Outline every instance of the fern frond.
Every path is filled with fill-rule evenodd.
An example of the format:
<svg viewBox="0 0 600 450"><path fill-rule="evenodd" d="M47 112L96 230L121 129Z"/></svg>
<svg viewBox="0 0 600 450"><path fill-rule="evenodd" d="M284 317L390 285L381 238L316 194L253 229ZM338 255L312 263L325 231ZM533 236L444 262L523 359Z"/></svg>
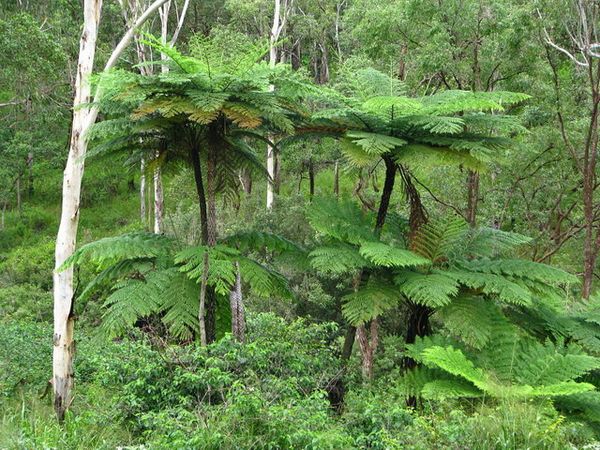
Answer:
<svg viewBox="0 0 600 450"><path fill-rule="evenodd" d="M400 293L401 293L414 303L435 308L444 306L452 302L452 298L458 294L458 283L453 279L441 272L424 274L410 271L403 271L394 277L394 282L398 287Z"/></svg>
<svg viewBox="0 0 600 450"><path fill-rule="evenodd" d="M468 231L468 227L463 218L456 216L449 216L439 220L431 220L420 227L414 235L410 243L410 247L414 252L427 258L435 263L448 258L457 246L461 244L465 236Z"/></svg>
<svg viewBox="0 0 600 450"><path fill-rule="evenodd" d="M359 251L360 255L374 264L383 267L411 267L429 265L431 261L409 250L398 248L382 242L363 242L360 246Z"/></svg>
<svg viewBox="0 0 600 450"><path fill-rule="evenodd" d="M492 316L498 312L492 302L477 297L469 296L461 296L452 300L452 302L436 311L434 315L443 322L444 326L453 336L457 336L468 345L477 349L481 349L489 343L492 337L492 326L493 328Z"/></svg>
<svg viewBox="0 0 600 450"><path fill-rule="evenodd" d="M547 284L553 286L564 284L568 285L578 283L577 277L560 269L540 263L525 260L509 259L494 260L484 259L480 259L476 261L466 261L460 262L460 266L470 271L517 277Z"/></svg>
<svg viewBox="0 0 600 450"><path fill-rule="evenodd" d="M344 303L342 307L342 312L346 320L352 325L357 326L365 323L379 316L393 307L398 303L399 295L394 287L381 282L370 282L369 284L358 289L357 291L343 297Z"/></svg>
<svg viewBox="0 0 600 450"><path fill-rule="evenodd" d="M314 200L308 212L308 220L315 231L324 235L349 244L359 244L364 241L375 241L376 238L372 230L374 222L372 216L368 215L359 209L357 205L349 201L338 201L328 198L320 198Z"/></svg>
<svg viewBox="0 0 600 450"><path fill-rule="evenodd" d="M319 272L332 275L338 275L355 273L359 270L369 266L370 262L362 256L355 247L340 243L330 246L318 247L309 254L311 266Z"/></svg>
<svg viewBox="0 0 600 450"><path fill-rule="evenodd" d="M172 250L173 243L172 239L166 236L143 232L126 233L120 236L104 238L90 243L83 246L79 249L64 262L58 270L60 271L70 266L79 264L88 261L96 265L98 268L103 269L119 261L129 259L154 258L165 256Z"/></svg>

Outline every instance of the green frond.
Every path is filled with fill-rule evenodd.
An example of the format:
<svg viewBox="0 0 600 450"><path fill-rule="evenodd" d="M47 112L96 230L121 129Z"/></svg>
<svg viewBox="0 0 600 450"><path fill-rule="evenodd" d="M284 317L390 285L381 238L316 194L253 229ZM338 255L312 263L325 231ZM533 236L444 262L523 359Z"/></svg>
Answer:
<svg viewBox="0 0 600 450"><path fill-rule="evenodd" d="M238 251L230 247L222 245L218 245L213 247L203 246L189 247L179 252L175 256L175 262L180 265L178 269L197 283L201 282L204 272L204 255L208 253L208 265L207 284L214 287L217 293L223 295L228 295L236 280L237 273L234 262L240 255Z"/></svg>
<svg viewBox="0 0 600 450"><path fill-rule="evenodd" d="M525 306L531 305L532 300L532 295L530 291L519 284L512 281L504 276L486 273L464 271L459 269L450 269L441 273L470 289L483 294L497 296L502 302Z"/></svg>
<svg viewBox="0 0 600 450"><path fill-rule="evenodd" d="M360 210L356 204L346 200L337 201L330 198L319 198L314 200L308 212L308 219L313 229L317 232L340 241L352 244L359 244L364 241L375 241L376 238L372 230L374 223L373 217Z"/></svg>
<svg viewBox="0 0 600 450"><path fill-rule="evenodd" d="M240 252L265 250L270 252L279 253L298 253L302 254L306 251L297 244L281 236L271 233L252 230L236 233L225 237L219 241L229 246L236 247Z"/></svg>
<svg viewBox="0 0 600 450"><path fill-rule="evenodd" d="M370 262L362 256L355 247L341 243L337 243L330 246L319 247L313 250L309 255L311 266L319 272L324 274L337 275L350 274L355 273L359 270L369 266Z"/></svg>
<svg viewBox="0 0 600 450"><path fill-rule="evenodd" d="M135 232L125 234L120 236L104 238L90 243L83 246L79 249L64 262L58 270L63 270L69 266L78 265L84 262L90 262L96 265L100 269L104 269L117 262L128 259L155 258L164 257L172 250L173 242L169 237L145 232Z"/></svg>
<svg viewBox="0 0 600 450"><path fill-rule="evenodd" d="M386 267L409 267L422 266L431 264L430 260L419 255L409 250L398 248L382 242L363 242L360 246L359 251L360 255L377 266Z"/></svg>
<svg viewBox="0 0 600 450"><path fill-rule="evenodd" d="M435 263L448 258L456 248L457 246L461 245L468 231L468 226L462 217L454 216L449 216L438 220L431 220L420 227L414 235L410 243L410 247L414 252L427 258Z"/></svg>
<svg viewBox="0 0 600 450"><path fill-rule="evenodd" d="M463 398L476 398L481 397L484 395L482 391L468 381L460 378L454 379L439 379L428 382L424 384L420 392L421 396L426 399L432 399L439 400Z"/></svg>
<svg viewBox="0 0 600 450"><path fill-rule="evenodd" d="M587 392L568 395L558 397L554 401L555 406L560 410L558 411L568 412L574 415L578 415L584 419L593 422L600 423L600 392L596 391Z"/></svg>
<svg viewBox="0 0 600 450"><path fill-rule="evenodd" d="M465 356L462 351L451 346L446 347L434 346L423 350L422 355L422 360L424 364L430 367L437 367L452 375L463 378L471 383L478 388L484 391L488 389L489 382L488 377L481 368L475 367L472 361Z"/></svg>
<svg viewBox="0 0 600 450"><path fill-rule="evenodd" d="M446 134L451 135L463 133L465 126L465 120L461 117L454 117L430 115L424 115L422 116L412 116L408 119L408 123L411 125L435 134Z"/></svg>
<svg viewBox="0 0 600 450"><path fill-rule="evenodd" d="M506 254L521 246L525 245L531 242L532 238L516 233L503 231L498 229L486 227L480 227L471 230L466 244L460 252L464 255L479 257L493 257Z"/></svg>
<svg viewBox="0 0 600 450"><path fill-rule="evenodd" d="M477 272L494 274L521 278L543 283L552 286L567 284L565 285L578 283L577 277L562 270L548 265L531 261L514 259L502 259L498 260L482 259L475 261L463 261L459 263L459 266L470 271Z"/></svg>
<svg viewBox="0 0 600 450"><path fill-rule="evenodd" d="M357 168L363 168L368 166L374 162L374 157L370 154L366 152L364 148L359 145L355 144L352 140L348 139L340 139L340 147L347 166Z"/></svg>
<svg viewBox="0 0 600 450"><path fill-rule="evenodd" d="M356 291L343 297L343 301L342 312L346 320L352 325L357 326L365 323L379 316L396 305L399 300L399 294L395 288L382 282L377 282L373 281L368 284L360 288Z"/></svg>
<svg viewBox="0 0 600 450"><path fill-rule="evenodd" d="M367 154L373 156L373 155L378 156L386 153L396 148L404 146L407 142L406 140L383 134L379 134L360 131L348 131L345 136L348 139L354 144L360 147Z"/></svg>
<svg viewBox="0 0 600 450"><path fill-rule="evenodd" d="M152 259L144 258L138 258L134 259L130 259L122 260L110 266L103 270L90 281L86 286L84 290L77 298L78 301L84 301L87 299L102 286L106 286L109 282L113 282L134 273L144 274L153 268L154 266Z"/></svg>
<svg viewBox="0 0 600 450"><path fill-rule="evenodd" d="M172 336L181 339L190 339L198 329L199 320L198 316L199 310L199 301L200 291L199 286L184 274L173 268L169 289L162 298L161 309L160 309L163 314L161 318Z"/></svg>
<svg viewBox="0 0 600 450"><path fill-rule="evenodd" d="M134 325L137 320L162 310L166 299L173 291L173 281L177 278L178 272L173 269L148 272L143 279L131 278L121 281L114 286L114 290L102 305L107 309L103 316L101 331L111 337L116 337Z"/></svg>
<svg viewBox="0 0 600 450"><path fill-rule="evenodd" d="M515 362L515 380L520 383L535 386L547 386L576 379L589 372L600 367L600 359L584 354L573 346L563 347L549 341L542 343L532 340L528 340L523 342Z"/></svg>
<svg viewBox="0 0 600 450"><path fill-rule="evenodd" d="M461 296L454 299L448 304L435 312L435 316L440 319L450 334L458 337L469 346L477 349L481 349L489 343L492 337L492 332L493 324L492 319L493 315L498 313L497 307L492 302L473 296Z"/></svg>
<svg viewBox="0 0 600 450"><path fill-rule="evenodd" d="M274 295L280 296L281 298L290 299L294 297L294 294L289 286L287 279L280 274L257 262L248 258L243 257L239 259L240 272L243 281L247 283L255 294L262 297L268 297Z"/></svg>
<svg viewBox="0 0 600 450"><path fill-rule="evenodd" d="M446 146L435 146L423 144L415 144L411 143L406 145L396 152L394 158L399 163L408 166L414 171L421 171L425 172L437 167L459 167L461 166L476 172L485 172L486 165L479 159L474 157L470 152L456 150Z"/></svg>
<svg viewBox="0 0 600 450"><path fill-rule="evenodd" d="M459 291L457 282L450 277L448 277L442 272L425 274L411 271L403 271L394 277L394 282L398 287L400 293L413 302L422 305L437 308L449 304Z"/></svg>

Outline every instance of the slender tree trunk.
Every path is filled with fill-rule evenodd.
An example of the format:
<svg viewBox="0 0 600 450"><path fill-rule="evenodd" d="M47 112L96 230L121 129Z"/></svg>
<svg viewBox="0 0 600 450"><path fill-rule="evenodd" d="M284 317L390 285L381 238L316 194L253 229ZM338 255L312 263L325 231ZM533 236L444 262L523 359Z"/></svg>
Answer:
<svg viewBox="0 0 600 450"><path fill-rule="evenodd" d="M34 157L33 152L29 152L28 155L27 159L28 173L28 179L29 183L28 188L28 198L32 200L34 193L34 184L33 167Z"/></svg>
<svg viewBox="0 0 600 450"><path fill-rule="evenodd" d="M199 155L199 149L195 148L190 151L190 158L192 162L199 205L202 241L202 245L213 246L216 244L216 218L210 219L210 208L215 209L215 202L210 200L210 193L207 197L204 187L201 165ZM204 314L203 318L204 331L207 343L214 342L216 335L215 323L216 307L216 294L212 286L206 286L200 290L206 292L203 294L204 304L203 308ZM214 182L209 180L210 176L209 171L214 174L215 167L213 163L208 163L206 180L207 184L207 192L214 188Z"/></svg>
<svg viewBox="0 0 600 450"><path fill-rule="evenodd" d="M406 344L413 344L416 340L417 337L423 337L431 334L429 318L433 311L432 309L426 306L411 303L407 330L405 340ZM413 359L406 356L403 361L404 368L408 370L417 366L417 362ZM407 406L414 408L417 406L417 398L414 396L409 396L406 400Z"/></svg>
<svg viewBox="0 0 600 450"><path fill-rule="evenodd" d="M153 175L154 199L154 233L159 234L163 232L164 210L164 198L162 178L161 169L159 165L155 166ZM167 0L159 9L159 14L161 25L161 41L163 45L167 45L168 23L169 13L171 5L171 0ZM168 72L168 66L165 64L161 64L161 72L164 73ZM161 60L166 61L168 57L165 53L161 53ZM158 151L155 156L158 158L160 154Z"/></svg>
<svg viewBox="0 0 600 450"><path fill-rule="evenodd" d="M206 197L204 187L201 165L199 155L199 151L197 148L190 151L190 158L194 172L195 182L199 205L201 229L202 245L208 245L208 227L207 212Z"/></svg>
<svg viewBox="0 0 600 450"><path fill-rule="evenodd" d="M145 158L142 157L141 161L140 174L140 185L139 189L140 199L140 220L143 225L145 230L147 229L147 222L146 199L146 177Z"/></svg>
<svg viewBox="0 0 600 450"><path fill-rule="evenodd" d="M274 160L275 164L274 171L274 183L273 187L275 195L279 195L280 191L281 183L281 158L280 154L276 151L274 154Z"/></svg>
<svg viewBox="0 0 600 450"><path fill-rule="evenodd" d="M15 186L16 198L17 209L20 213L22 209L21 186L21 174L19 174L16 179L16 184Z"/></svg>
<svg viewBox="0 0 600 450"><path fill-rule="evenodd" d="M270 34L269 45L269 67L274 68L277 62L277 49L276 45L285 24L287 16L287 10L284 10L282 15L281 0L274 0L274 10L273 21ZM276 173L276 158L275 149L269 145L267 147L267 170L269 178L267 182L266 207L269 211L273 207L275 191ZM272 91L275 89L273 85L269 85L269 90Z"/></svg>
<svg viewBox="0 0 600 450"><path fill-rule="evenodd" d="M209 257L208 252L205 252L203 259L203 272L201 281L201 285L199 303L199 311L198 315L200 340L201 346L207 346L206 323L206 301L207 285L209 266Z"/></svg>
<svg viewBox="0 0 600 450"><path fill-rule="evenodd" d="M217 211L216 204L217 182L217 157L219 149L218 147L219 143L218 130L210 129L207 148L207 226L207 245L211 247L215 246L217 242ZM216 338L216 315L217 299L214 287L209 286L207 290L206 319L206 324L207 342L214 342Z"/></svg>
<svg viewBox="0 0 600 450"><path fill-rule="evenodd" d="M380 203L377 215L375 229L375 233L379 236L385 223L389 207L390 201L394 186L397 167L391 156L384 156L384 161L386 169L383 190L381 196Z"/></svg>
<svg viewBox="0 0 600 450"><path fill-rule="evenodd" d="M334 170L334 179L333 192L337 199L338 197L339 199L339 164L338 160L335 161Z"/></svg>
<svg viewBox="0 0 600 450"><path fill-rule="evenodd" d="M384 184L382 192L374 230L377 236L380 236L382 230L388 213L390 201L394 186L397 168L396 164L390 156L383 156L386 169L385 174ZM344 344L344 348L342 354L342 359L348 359L352 352L353 343L355 339L357 328L350 326L347 331ZM367 283L369 276L369 272L364 272L358 275L361 284ZM374 354L379 340L374 340L375 348L371 351Z"/></svg>
<svg viewBox="0 0 600 450"><path fill-rule="evenodd" d="M163 187L160 167L157 166L154 170L153 176L154 206L154 224L153 229L155 234L161 234L163 231L164 205Z"/></svg>
<svg viewBox="0 0 600 450"><path fill-rule="evenodd" d="M80 48L75 87L72 129L68 159L63 178L62 211L55 251L54 294L53 374L54 408L60 422L63 418L72 401L72 391L74 384L73 359L75 350L74 336L73 297L73 267L61 271L57 270L75 250L79 213L81 182L84 168L83 161L86 151L84 135L88 128L89 114L88 110L79 106L91 101L91 91L89 80L93 67L102 0L84 0L84 23L80 43Z"/></svg>
<svg viewBox="0 0 600 450"><path fill-rule="evenodd" d="M309 197L312 202L315 192L315 175L314 164L312 158L310 158L308 162L309 185Z"/></svg>
<svg viewBox="0 0 600 450"><path fill-rule="evenodd" d="M476 218L478 205L479 191L479 174L476 172L470 170L468 174L467 184L468 190L468 201L466 214L468 223L473 227L477 226L476 225Z"/></svg>
<svg viewBox="0 0 600 450"><path fill-rule="evenodd" d="M594 193L596 185L596 170L598 139L598 119L600 99L600 93L593 89L591 118L585 145L583 179L583 203L585 227L584 256L584 267L582 293L583 299L588 299L591 294L593 277L600 244L600 232L595 232L594 221Z"/></svg>
<svg viewBox="0 0 600 450"><path fill-rule="evenodd" d="M75 250L79 216L81 185L84 169L84 158L87 150L86 133L97 117L98 110L95 106L90 109L83 107L91 101L91 91L89 80L93 67L102 0L84 0L83 8L84 16L83 31L81 36L73 105L73 116L68 157L63 176L62 201L62 209L55 251L55 270L53 275L54 315L53 358L53 373L54 407L59 420L63 420L66 411L72 401L72 389L74 384L73 367L74 345L73 332L74 328L73 305L73 267L58 272L64 262ZM131 40L135 32L165 0L156 0L127 31L114 49L105 66L104 71L111 69ZM96 92L97 99L101 93Z"/></svg>
<svg viewBox="0 0 600 450"><path fill-rule="evenodd" d="M241 284L241 278L239 265L236 261L236 281L230 292L230 303L232 315L232 333L235 339L239 342L244 342L245 338L245 314L243 302L243 298Z"/></svg>
<svg viewBox="0 0 600 450"><path fill-rule="evenodd" d="M362 374L364 379L369 380L373 379L373 374L374 356L378 346L378 319L375 318L371 321L368 334L365 325L360 325L356 328L357 340L358 341L362 356Z"/></svg>

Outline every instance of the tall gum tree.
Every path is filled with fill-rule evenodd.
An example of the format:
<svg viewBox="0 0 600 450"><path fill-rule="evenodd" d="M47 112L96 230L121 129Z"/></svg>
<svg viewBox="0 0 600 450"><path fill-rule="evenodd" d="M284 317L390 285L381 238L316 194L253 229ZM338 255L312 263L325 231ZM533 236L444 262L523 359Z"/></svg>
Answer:
<svg viewBox="0 0 600 450"><path fill-rule="evenodd" d="M569 6L564 26L570 42L564 47L555 42L545 27L544 34L546 44L566 57L579 69L584 73L588 91L587 114L587 124L583 141L578 150L569 137L564 121L559 110L557 115L562 137L582 180L582 197L584 221L584 237L582 298L587 299L591 296L593 278L600 249L600 227L597 220L598 204L593 198L598 185L596 172L598 151L600 103L600 27L597 22L600 15L600 5L596 2L587 2L583 0L572 0ZM538 15L543 20L542 14L538 11ZM552 67L554 72L556 77L556 68Z"/></svg>
<svg viewBox="0 0 600 450"><path fill-rule="evenodd" d="M54 408L59 420L63 421L66 411L72 403L74 382L73 361L75 351L74 338L74 312L73 267L57 271L75 250L80 210L81 185L84 171L84 160L87 150L86 133L97 117L98 109L94 107L86 108L91 99L91 89L89 78L93 70L98 30L101 14L102 0L84 0L84 20L75 84L75 92L73 104L73 116L68 157L63 176L62 201L61 215L55 250L55 270L53 276L54 314L53 355L53 372L52 381L54 393ZM133 37L135 30L147 20L166 0L156 0L135 22L124 35L112 53L104 69L106 72L112 68Z"/></svg>

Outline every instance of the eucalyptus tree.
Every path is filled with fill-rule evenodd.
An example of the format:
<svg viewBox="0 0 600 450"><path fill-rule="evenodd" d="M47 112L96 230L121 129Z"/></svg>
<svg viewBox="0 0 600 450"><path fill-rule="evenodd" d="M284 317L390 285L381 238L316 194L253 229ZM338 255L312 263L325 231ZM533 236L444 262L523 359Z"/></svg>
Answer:
<svg viewBox="0 0 600 450"><path fill-rule="evenodd" d="M66 259L75 251L76 240L79 220L81 188L84 169L84 160L87 149L86 133L95 121L98 111L95 107L89 107L92 93L89 77L92 73L101 14L102 0L85 0L83 9L84 17L74 90L72 127L70 133L69 152L63 177L61 217L57 236L55 254L55 269L61 267ZM72 402L72 391L74 382L73 365L74 349L73 284L73 269L69 268L62 271L55 270L53 277L54 287L53 385L55 398L54 405L59 420L63 420L65 412ZM135 29L144 23L166 0L156 0L138 19L124 35L113 51L105 66L105 70L112 68L133 37Z"/></svg>
<svg viewBox="0 0 600 450"><path fill-rule="evenodd" d="M600 252L600 229L597 224L597 201L593 198L598 185L596 172L599 135L598 131L600 116L600 46L600 29L598 22L600 15L600 7L597 2L586 2L582 0L570 1L567 8L561 8L550 12L561 26L556 32L544 28L545 43L569 61L582 74L586 91L583 105L587 111L586 118L587 124L584 130L582 139L574 138L573 133L566 124L560 108L557 115L558 123L564 143L572 159L573 164L582 180L582 196L585 236L584 240L582 297L588 299L592 290L592 284L598 256ZM560 98L557 69L553 67L556 81L557 99ZM551 33L560 33L565 37L562 41L551 35ZM539 10L541 20L547 20Z"/></svg>

